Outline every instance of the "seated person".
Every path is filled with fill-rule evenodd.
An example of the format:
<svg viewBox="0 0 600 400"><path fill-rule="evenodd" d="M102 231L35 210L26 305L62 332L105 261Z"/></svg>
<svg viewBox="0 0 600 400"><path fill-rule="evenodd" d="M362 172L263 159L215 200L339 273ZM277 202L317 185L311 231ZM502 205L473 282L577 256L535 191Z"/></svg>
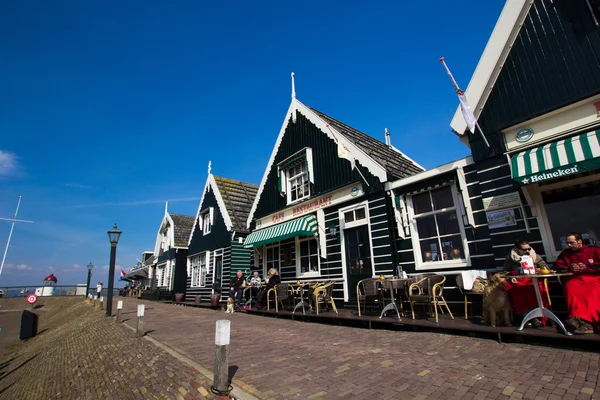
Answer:
<svg viewBox="0 0 600 400"><path fill-rule="evenodd" d="M525 278L517 279L515 278L509 279L511 274L521 274L521 257L527 255L533 260L537 273L541 267L547 267L547 265L539 254L538 256L527 240L517 240L506 259L504 263L504 270L507 274L507 278L505 286L516 323L519 323L523 316L533 309L539 306L537 301L535 292L531 278ZM548 308L547 294L543 282L538 281L540 292L544 306ZM541 320L535 318L532 322L533 327L538 327L546 323L546 317Z"/></svg>
<svg viewBox="0 0 600 400"><path fill-rule="evenodd" d="M268 281L265 286L258 294L257 298L258 304L258 308L261 309L266 306L268 300L267 295L268 291L274 287L282 281L279 275L277 269L271 268L268 272L269 277Z"/></svg>
<svg viewBox="0 0 600 400"><path fill-rule="evenodd" d="M258 272L256 271L255 271L250 281L250 285L253 286L260 286L262 282Z"/></svg>
<svg viewBox="0 0 600 400"><path fill-rule="evenodd" d="M565 324L575 334L593 333L593 328L591 324L598 324L600 320L600 249L595 247L589 247L583 243L581 235L573 232L566 235L567 249L561 252L556 261L557 270L561 272L572 272L573 276L566 278L564 285L564 295L568 310L568 318Z"/></svg>
<svg viewBox="0 0 600 400"><path fill-rule="evenodd" d="M237 270L236 276L231 282L231 288L229 292L229 297L234 299L236 306L240 306L241 299L243 291L243 285L245 281L245 278L241 270Z"/></svg>
<svg viewBox="0 0 600 400"><path fill-rule="evenodd" d="M456 248L452 250L451 255L450 255L453 260L461 259L463 258L461 252L461 250L457 248Z"/></svg>

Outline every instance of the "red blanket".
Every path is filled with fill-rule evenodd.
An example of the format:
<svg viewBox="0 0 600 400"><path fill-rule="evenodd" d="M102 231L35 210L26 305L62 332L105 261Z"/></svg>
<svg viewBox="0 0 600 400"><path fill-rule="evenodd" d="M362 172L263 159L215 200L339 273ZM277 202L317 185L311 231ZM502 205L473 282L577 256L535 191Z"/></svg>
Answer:
<svg viewBox="0 0 600 400"><path fill-rule="evenodd" d="M510 282L510 276L509 274L505 286L512 309L514 314L523 315L535 308L539 307L536 297L532 280L529 278L518 279L516 284ZM538 283L544 307L549 308L548 302L547 293L542 281L538 281Z"/></svg>

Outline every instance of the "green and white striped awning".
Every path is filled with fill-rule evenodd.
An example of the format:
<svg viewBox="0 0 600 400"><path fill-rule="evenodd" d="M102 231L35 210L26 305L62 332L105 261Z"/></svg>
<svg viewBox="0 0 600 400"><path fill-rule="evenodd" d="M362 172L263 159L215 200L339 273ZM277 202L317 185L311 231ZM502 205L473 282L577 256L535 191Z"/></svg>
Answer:
<svg viewBox="0 0 600 400"><path fill-rule="evenodd" d="M316 236L318 231L318 225L316 215L308 215L299 218L254 232L248 235L244 243L244 248L250 248L280 241L293 237L300 236Z"/></svg>
<svg viewBox="0 0 600 400"><path fill-rule="evenodd" d="M518 153L512 157L512 178L519 183L525 185L563 177L600 168L600 130L596 130Z"/></svg>

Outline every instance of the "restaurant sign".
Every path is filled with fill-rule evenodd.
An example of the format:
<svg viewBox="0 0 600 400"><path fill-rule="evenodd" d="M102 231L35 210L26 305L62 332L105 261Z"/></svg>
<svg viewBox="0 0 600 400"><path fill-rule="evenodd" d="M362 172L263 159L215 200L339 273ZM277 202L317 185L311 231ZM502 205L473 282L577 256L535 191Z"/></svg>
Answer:
<svg viewBox="0 0 600 400"><path fill-rule="evenodd" d="M520 206L520 201L519 194L516 192L509 193L490 197L483 199L483 206L485 211L489 211L503 209Z"/></svg>
<svg viewBox="0 0 600 400"><path fill-rule="evenodd" d="M321 209L355 199L364 195L363 189L361 183L358 183L348 186L322 196L299 203L280 211L259 219L256 222L256 227L262 229L277 224L288 221Z"/></svg>

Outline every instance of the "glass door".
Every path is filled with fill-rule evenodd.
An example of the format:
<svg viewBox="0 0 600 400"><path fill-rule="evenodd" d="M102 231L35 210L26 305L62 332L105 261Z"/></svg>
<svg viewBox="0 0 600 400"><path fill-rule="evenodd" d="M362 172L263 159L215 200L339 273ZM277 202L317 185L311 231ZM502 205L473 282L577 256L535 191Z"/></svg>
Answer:
<svg viewBox="0 0 600 400"><path fill-rule="evenodd" d="M371 253L368 228L368 225L359 226L359 227L344 229L344 242L349 298L350 301L356 301L356 288L359 281L363 279L372 277Z"/></svg>

